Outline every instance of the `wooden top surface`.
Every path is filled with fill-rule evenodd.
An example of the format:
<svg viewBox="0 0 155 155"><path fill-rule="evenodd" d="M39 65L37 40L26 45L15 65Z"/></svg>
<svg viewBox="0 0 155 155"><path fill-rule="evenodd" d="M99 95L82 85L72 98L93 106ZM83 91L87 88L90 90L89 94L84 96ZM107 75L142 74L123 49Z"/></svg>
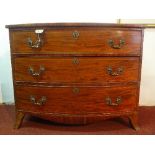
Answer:
<svg viewBox="0 0 155 155"><path fill-rule="evenodd" d="M17 28L29 28L44 27L107 27L122 28L144 28L145 26L141 24L121 24L105 23L31 23L29 24L20 24L10 25L6 25L6 28L12 28L10 29Z"/></svg>

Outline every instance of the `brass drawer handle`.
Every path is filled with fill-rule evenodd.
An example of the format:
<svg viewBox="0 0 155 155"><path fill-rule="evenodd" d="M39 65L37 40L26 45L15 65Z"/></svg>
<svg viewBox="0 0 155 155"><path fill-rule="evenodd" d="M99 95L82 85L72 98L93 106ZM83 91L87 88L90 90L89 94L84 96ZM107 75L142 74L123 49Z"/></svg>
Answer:
<svg viewBox="0 0 155 155"><path fill-rule="evenodd" d="M107 69L107 73L112 76L118 76L122 74L124 70L123 67L119 67L117 70L116 72L115 70L115 73L110 65Z"/></svg>
<svg viewBox="0 0 155 155"><path fill-rule="evenodd" d="M124 44L125 44L125 40L121 39L119 42L119 45L115 45L114 41L110 39L108 42L108 43L110 46L111 47L115 49L121 49Z"/></svg>
<svg viewBox="0 0 155 155"><path fill-rule="evenodd" d="M35 30L35 34L37 35L37 39L34 43L31 38L28 38L27 41L29 47L34 48L40 48L42 46L43 42L41 38L42 33L43 35L44 30L42 29L38 29L40 30Z"/></svg>
<svg viewBox="0 0 155 155"><path fill-rule="evenodd" d="M76 87L74 88L72 89L74 90L72 90L74 94L78 94L80 91L80 89Z"/></svg>
<svg viewBox="0 0 155 155"><path fill-rule="evenodd" d="M81 34L77 31L74 31L72 34L72 35L74 39L78 39L80 35Z"/></svg>
<svg viewBox="0 0 155 155"><path fill-rule="evenodd" d="M122 98L121 97L117 97L115 102L113 103L111 98L109 97L107 97L106 100L106 104L110 106L117 106L122 103Z"/></svg>
<svg viewBox="0 0 155 155"><path fill-rule="evenodd" d="M45 70L46 69L42 66L41 65L38 72L36 72L34 71L33 67L30 66L28 69L29 74L35 77L40 76Z"/></svg>
<svg viewBox="0 0 155 155"><path fill-rule="evenodd" d="M75 59L74 57L72 61L74 65L75 63L76 65L79 64L79 59L75 57Z"/></svg>
<svg viewBox="0 0 155 155"><path fill-rule="evenodd" d="M45 96L42 96L40 100L36 101L35 97L32 95L30 96L30 100L32 104L41 106L44 105L47 100Z"/></svg>

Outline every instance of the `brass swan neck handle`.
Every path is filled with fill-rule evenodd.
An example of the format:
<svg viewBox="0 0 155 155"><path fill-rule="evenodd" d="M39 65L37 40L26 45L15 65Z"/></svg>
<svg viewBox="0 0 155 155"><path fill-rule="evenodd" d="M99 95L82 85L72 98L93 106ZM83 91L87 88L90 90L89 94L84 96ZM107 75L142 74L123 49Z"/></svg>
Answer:
<svg viewBox="0 0 155 155"><path fill-rule="evenodd" d="M44 32L44 30L42 29L39 29L35 30L35 32L36 36L37 34L37 39L34 43L31 38L28 38L27 41L29 47L38 49L39 48L43 45L43 40L42 42L41 36Z"/></svg>

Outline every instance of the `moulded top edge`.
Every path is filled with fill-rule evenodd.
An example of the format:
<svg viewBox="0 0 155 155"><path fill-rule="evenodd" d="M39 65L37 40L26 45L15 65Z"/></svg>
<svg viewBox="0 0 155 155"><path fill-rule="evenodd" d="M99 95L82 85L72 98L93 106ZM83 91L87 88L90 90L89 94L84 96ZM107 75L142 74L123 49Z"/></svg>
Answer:
<svg viewBox="0 0 155 155"><path fill-rule="evenodd" d="M9 28L30 28L45 27L107 27L122 28L145 28L145 26L141 24L122 24L106 23L31 23L27 24L23 24L7 25L4 27Z"/></svg>

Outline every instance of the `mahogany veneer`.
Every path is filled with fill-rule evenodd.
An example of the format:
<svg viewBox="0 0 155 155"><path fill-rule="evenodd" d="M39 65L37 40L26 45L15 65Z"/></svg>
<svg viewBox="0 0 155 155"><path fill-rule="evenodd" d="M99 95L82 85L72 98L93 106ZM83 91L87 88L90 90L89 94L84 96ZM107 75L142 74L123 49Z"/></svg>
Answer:
<svg viewBox="0 0 155 155"><path fill-rule="evenodd" d="M10 41L12 62L16 108L16 119L15 128L19 128L21 124L25 114L29 113L55 122L67 124L84 124L113 117L127 116L135 130L139 129L138 124L137 112L138 112L139 93L141 70L143 36L143 28L141 25L103 24L94 24L90 23L86 24L74 23L54 23L52 24L29 24L11 25L5 26L9 28L10 36Z"/></svg>

